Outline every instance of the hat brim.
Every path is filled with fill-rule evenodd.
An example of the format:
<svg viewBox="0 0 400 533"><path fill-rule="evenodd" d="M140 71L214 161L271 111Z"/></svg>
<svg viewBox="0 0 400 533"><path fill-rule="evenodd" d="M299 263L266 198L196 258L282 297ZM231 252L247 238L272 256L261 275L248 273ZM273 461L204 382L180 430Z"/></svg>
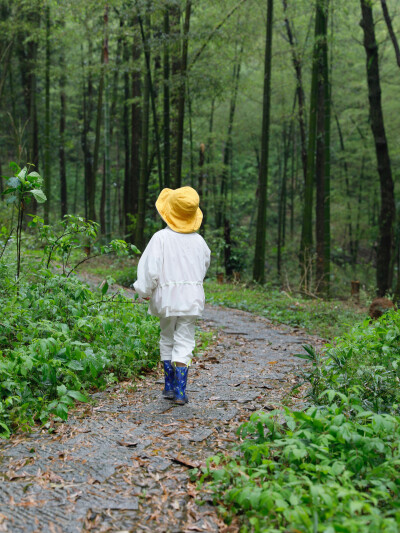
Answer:
<svg viewBox="0 0 400 533"><path fill-rule="evenodd" d="M180 233L191 233L195 232L200 228L203 218L203 213L199 207L193 217L182 219L171 213L169 201L170 196L174 191L168 188L164 188L161 192L155 204L157 210L164 222L174 231Z"/></svg>

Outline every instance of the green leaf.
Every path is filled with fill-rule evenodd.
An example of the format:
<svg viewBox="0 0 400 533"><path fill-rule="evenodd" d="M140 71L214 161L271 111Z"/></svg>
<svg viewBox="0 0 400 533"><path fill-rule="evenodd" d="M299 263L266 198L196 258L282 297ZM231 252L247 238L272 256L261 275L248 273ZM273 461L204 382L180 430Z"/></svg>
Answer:
<svg viewBox="0 0 400 533"><path fill-rule="evenodd" d="M67 394L71 397L78 401L83 402L88 402L88 398L85 395L78 391L73 390L69 390Z"/></svg>
<svg viewBox="0 0 400 533"><path fill-rule="evenodd" d="M67 389L65 385L61 385L57 387L57 390L58 396L62 396L66 394L67 393Z"/></svg>
<svg viewBox="0 0 400 533"><path fill-rule="evenodd" d="M16 177L12 177L8 180L7 185L9 187L14 189L20 186L20 180Z"/></svg>
<svg viewBox="0 0 400 533"><path fill-rule="evenodd" d="M42 191L39 189L33 189L30 191L38 203L43 203L47 200L46 196L43 191Z"/></svg>

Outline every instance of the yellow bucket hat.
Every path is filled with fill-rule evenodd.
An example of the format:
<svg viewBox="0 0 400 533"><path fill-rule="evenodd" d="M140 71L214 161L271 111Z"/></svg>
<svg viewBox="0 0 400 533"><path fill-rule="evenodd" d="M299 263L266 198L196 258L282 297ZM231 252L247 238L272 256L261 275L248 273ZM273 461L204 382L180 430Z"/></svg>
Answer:
<svg viewBox="0 0 400 533"><path fill-rule="evenodd" d="M167 188L162 190L155 204L159 214L169 227L174 231L180 233L191 233L195 232L200 228L203 218L203 214L199 207L199 195L193 188L186 186L174 190Z"/></svg>

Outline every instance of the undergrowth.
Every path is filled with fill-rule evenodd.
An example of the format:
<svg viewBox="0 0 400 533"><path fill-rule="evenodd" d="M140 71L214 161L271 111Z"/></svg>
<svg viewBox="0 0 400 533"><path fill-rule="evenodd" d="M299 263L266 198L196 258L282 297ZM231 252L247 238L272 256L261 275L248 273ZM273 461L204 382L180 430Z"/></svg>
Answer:
<svg viewBox="0 0 400 533"><path fill-rule="evenodd" d="M200 484L206 483L227 524L237 515L242 520L241 532L335 533L398 532L400 521L400 441L399 391L400 317L398 312L391 311L374 323L366 321L358 325L332 345L328 345L321 355L307 345L305 358L313 364L304 373L304 380L310 382L309 398L313 404L304 413L288 409L254 413L238 430L241 440L229 454L211 457L202 472Z"/></svg>
<svg viewBox="0 0 400 533"><path fill-rule="evenodd" d="M325 301L321 299L300 297L272 288L259 286L247 287L243 284L219 284L212 280L207 280L204 284L207 302L216 305L234 308L254 313L264 317L275 323L281 323L294 327L298 327L310 333L316 334L324 338L330 339L342 334L357 321L367 316L365 308L340 300L333 300Z"/></svg>
<svg viewBox="0 0 400 533"><path fill-rule="evenodd" d="M56 226L46 225L40 217L31 215L28 227L36 240L35 253L27 253L26 234L23 230L25 201L28 194L40 195L41 177L36 173L29 174L37 189L25 179L28 171L15 165L16 176L8 180L6 192L18 210L18 229L6 226L0 227L0 437L7 437L16 430L28 430L36 423L46 424L52 416L66 421L70 407L77 401L88 401L88 392L125 378L129 378L158 364L159 321L147 314L147 306L139 304L124 296L122 291L109 295L110 278L104 281L98 291L93 291L76 276L76 268L91 258L108 254L127 256L138 252L135 246L116 239L104 246L97 243L98 224L69 214Z"/></svg>

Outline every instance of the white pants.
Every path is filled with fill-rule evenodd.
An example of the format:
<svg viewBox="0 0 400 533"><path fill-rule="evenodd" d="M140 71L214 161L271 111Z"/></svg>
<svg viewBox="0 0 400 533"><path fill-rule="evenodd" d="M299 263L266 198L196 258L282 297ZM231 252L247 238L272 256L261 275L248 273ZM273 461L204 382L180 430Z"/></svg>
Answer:
<svg viewBox="0 0 400 533"><path fill-rule="evenodd" d="M198 316L171 316L164 318L160 318L161 335L160 336L160 353L162 361L168 360L177 363L182 363L189 366L191 362L192 352L195 346L195 323Z"/></svg>

